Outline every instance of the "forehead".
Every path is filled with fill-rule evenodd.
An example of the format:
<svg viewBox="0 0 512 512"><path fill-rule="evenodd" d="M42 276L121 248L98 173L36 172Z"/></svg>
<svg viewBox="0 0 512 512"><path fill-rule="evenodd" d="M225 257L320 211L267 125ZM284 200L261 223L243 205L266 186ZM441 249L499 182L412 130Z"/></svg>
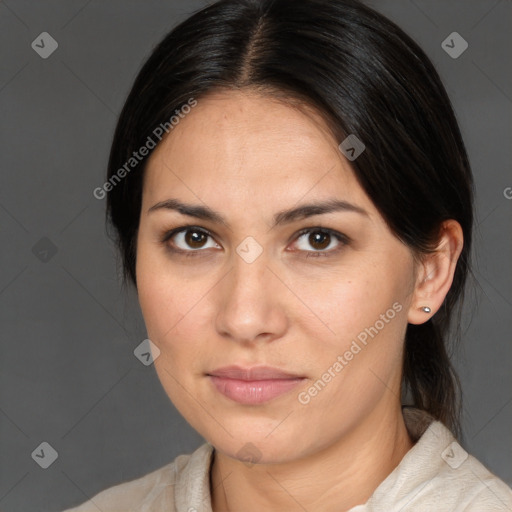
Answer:
<svg viewBox="0 0 512 512"><path fill-rule="evenodd" d="M198 198L221 209L229 203L247 207L280 201L292 205L303 199L316 199L337 196L364 201L367 206L369 201L358 183L348 162L338 149L338 144L321 116L312 109L297 108L276 99L254 93L230 91L215 93L200 99L190 113L185 115L154 151L146 167L144 182L144 204L166 199L166 195L179 196L197 202Z"/></svg>

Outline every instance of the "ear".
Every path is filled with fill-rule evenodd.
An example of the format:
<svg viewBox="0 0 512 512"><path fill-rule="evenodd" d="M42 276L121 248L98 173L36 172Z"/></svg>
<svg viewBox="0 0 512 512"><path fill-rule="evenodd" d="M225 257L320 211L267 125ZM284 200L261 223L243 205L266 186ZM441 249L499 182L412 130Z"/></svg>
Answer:
<svg viewBox="0 0 512 512"><path fill-rule="evenodd" d="M461 226L457 221L452 219L444 221L441 225L439 242L434 253L423 256L417 272L417 276L410 308L408 312L408 322L412 324L422 324L431 318L441 306L452 284L457 262L463 247L463 234ZM428 307L431 311L427 313L423 311L422 307Z"/></svg>

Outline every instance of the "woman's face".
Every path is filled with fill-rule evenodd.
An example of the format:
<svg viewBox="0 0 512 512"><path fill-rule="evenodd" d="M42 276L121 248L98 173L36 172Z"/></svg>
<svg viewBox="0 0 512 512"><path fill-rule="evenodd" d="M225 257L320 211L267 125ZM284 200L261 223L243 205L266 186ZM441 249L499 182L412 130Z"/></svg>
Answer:
<svg viewBox="0 0 512 512"><path fill-rule="evenodd" d="M202 98L155 150L146 167L138 240L136 272L139 298L149 337L161 352L154 365L166 393L190 425L219 450L233 458L248 459L251 449L260 463L293 460L319 451L348 436L353 428L399 404L403 339L415 284L415 266L412 254L391 232L355 178L350 165L320 117L248 92L225 92ZM246 384L209 377L215 370L229 365L274 367L302 379L260 383L261 394ZM296 214L284 214L306 205L321 204L330 201L345 202L347 207L321 213L322 208L309 208ZM187 216L163 202L174 200L198 209ZM199 214L214 211L224 222ZM166 237L166 233L187 226L193 227Z"/></svg>

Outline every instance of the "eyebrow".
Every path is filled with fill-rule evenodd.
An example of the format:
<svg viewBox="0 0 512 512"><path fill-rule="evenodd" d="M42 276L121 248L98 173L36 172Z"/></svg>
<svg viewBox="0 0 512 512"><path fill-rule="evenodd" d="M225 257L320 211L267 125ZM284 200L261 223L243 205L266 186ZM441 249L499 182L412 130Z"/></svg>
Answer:
<svg viewBox="0 0 512 512"><path fill-rule="evenodd" d="M343 200L335 199L329 199L329 200L305 204L292 209L280 211L274 215L274 223L273 227L280 225L286 224L312 216L335 212L354 212L369 217L368 212L361 207ZM168 199L157 203L148 209L147 214L160 210L172 210L188 216L221 224L229 227L227 220L218 212L206 206L189 204L184 203L176 199Z"/></svg>

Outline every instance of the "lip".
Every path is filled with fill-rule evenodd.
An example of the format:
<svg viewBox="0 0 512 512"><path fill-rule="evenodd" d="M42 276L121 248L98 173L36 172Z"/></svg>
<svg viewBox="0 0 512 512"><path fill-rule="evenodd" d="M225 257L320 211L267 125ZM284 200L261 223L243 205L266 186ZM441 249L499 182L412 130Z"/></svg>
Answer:
<svg viewBox="0 0 512 512"><path fill-rule="evenodd" d="M247 368L235 365L215 369L207 374L211 376L220 377L249 381L280 379L291 379L302 378L303 376L287 372L278 368L267 366L258 366Z"/></svg>
<svg viewBox="0 0 512 512"><path fill-rule="evenodd" d="M207 374L209 378L216 390L228 398L234 401L242 404L255 405L267 402L290 391L305 379L305 377L292 374L277 368L263 366L248 368L244 368L237 366L230 366L217 369Z"/></svg>

